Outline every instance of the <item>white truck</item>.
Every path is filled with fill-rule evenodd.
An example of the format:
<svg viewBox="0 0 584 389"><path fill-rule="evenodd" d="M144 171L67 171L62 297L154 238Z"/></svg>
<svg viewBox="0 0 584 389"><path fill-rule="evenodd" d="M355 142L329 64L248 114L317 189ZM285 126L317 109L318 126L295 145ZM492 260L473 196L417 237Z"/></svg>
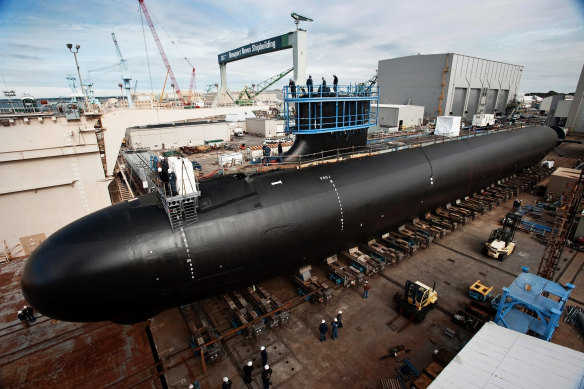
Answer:
<svg viewBox="0 0 584 389"><path fill-rule="evenodd" d="M474 114L472 122L472 126L477 127L484 127L494 125L495 121L494 114Z"/></svg>

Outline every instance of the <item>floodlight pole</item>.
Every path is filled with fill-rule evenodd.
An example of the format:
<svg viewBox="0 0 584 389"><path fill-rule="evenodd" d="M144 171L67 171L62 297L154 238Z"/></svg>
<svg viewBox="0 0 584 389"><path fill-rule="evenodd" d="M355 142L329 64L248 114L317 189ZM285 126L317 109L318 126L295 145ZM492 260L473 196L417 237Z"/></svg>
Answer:
<svg viewBox="0 0 584 389"><path fill-rule="evenodd" d="M73 50L73 46L71 43L67 43L66 46L73 54L74 56L78 74L82 93L83 93L84 99L84 109L86 113L89 109L88 99L84 88L79 67L78 62L76 55L79 50L80 46L79 44L75 44L75 51Z"/></svg>

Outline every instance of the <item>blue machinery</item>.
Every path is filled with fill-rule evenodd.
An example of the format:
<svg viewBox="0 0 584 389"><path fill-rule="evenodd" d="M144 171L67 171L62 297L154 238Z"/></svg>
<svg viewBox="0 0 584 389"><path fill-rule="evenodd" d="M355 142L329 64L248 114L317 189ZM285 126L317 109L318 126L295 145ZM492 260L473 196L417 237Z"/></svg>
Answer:
<svg viewBox="0 0 584 389"><path fill-rule="evenodd" d="M304 85L297 85L294 92L288 86L284 86L284 106L286 129L287 133L302 134L312 134L329 133L341 131L366 129L377 124L378 111L379 89L371 86L355 85L346 85L335 88L333 86L321 85L308 86ZM290 115L290 108L294 105L294 114ZM375 104L374 108L370 107L372 102Z"/></svg>
<svg viewBox="0 0 584 389"><path fill-rule="evenodd" d="M552 337L571 291L575 286L569 283L565 286L529 273L527 267L522 267L522 272L509 287L504 287L501 299L495 319L495 324L523 333L529 333L548 342Z"/></svg>

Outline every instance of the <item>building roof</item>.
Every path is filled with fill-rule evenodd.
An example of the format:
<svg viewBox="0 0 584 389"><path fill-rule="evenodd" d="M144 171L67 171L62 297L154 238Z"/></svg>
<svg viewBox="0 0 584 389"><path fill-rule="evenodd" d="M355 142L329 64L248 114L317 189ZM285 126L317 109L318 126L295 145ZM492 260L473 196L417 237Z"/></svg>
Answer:
<svg viewBox="0 0 584 389"><path fill-rule="evenodd" d="M518 388L567 389L573 389L584 388L584 353L580 352L502 327L498 326L492 322L487 322L481 329L464 347L428 388L432 389L473 388L514 389Z"/></svg>
<svg viewBox="0 0 584 389"><path fill-rule="evenodd" d="M381 108L396 108L415 107L424 108L423 106L408 104L378 104L378 107Z"/></svg>

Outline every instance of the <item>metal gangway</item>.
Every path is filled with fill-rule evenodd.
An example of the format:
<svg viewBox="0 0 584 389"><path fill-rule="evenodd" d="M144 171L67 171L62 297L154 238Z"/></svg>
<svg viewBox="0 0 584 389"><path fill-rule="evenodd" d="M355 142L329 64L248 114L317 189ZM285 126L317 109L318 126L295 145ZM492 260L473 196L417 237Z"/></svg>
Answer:
<svg viewBox="0 0 584 389"><path fill-rule="evenodd" d="M147 193L155 192L159 197L167 214L173 231L183 226L192 224L198 221L197 211L200 194L199 186L190 161L184 158L176 157L161 157L146 150L128 150L123 152L126 161L132 171L142 183L143 190ZM161 169L170 169L165 172Z"/></svg>

